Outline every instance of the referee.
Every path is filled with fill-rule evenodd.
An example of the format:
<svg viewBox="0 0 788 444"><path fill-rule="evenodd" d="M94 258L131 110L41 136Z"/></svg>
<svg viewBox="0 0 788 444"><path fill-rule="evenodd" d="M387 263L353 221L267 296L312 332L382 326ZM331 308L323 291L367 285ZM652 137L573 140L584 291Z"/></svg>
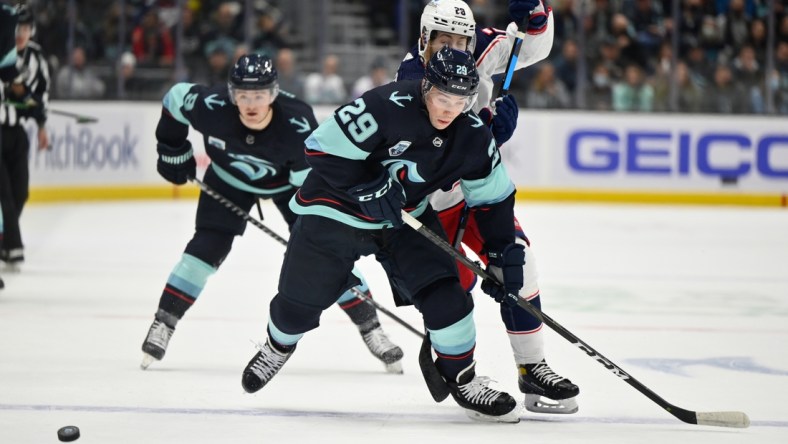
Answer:
<svg viewBox="0 0 788 444"><path fill-rule="evenodd" d="M5 82L11 80L16 77L16 61L17 55L15 47L14 35L17 19L15 12L12 8L4 4L0 4L0 103L5 102ZM3 215L0 211L0 247L2 247L3 241ZM3 146L2 135L0 132L0 154L3 152ZM0 104L0 118L4 117L4 106ZM0 288L4 288L4 283L0 277ZM0 168L2 168L2 157L0 156ZM4 186L0 182L0 192Z"/></svg>
<svg viewBox="0 0 788 444"><path fill-rule="evenodd" d="M50 80L46 61L38 44L30 40L35 32L35 25L32 13L27 5L17 6L17 21L15 42L17 59L16 64L18 75L5 85L6 98L3 104L4 110L0 124L2 132L2 153L0 153L0 199L4 223L4 236L2 248L0 248L0 260L4 261L9 269L16 270L24 260L24 252L19 222L22 211L29 194L29 153L30 145L25 128L22 124L23 119L31 118L35 120L38 127L37 136L39 149L47 149L49 145L48 135L45 127Z"/></svg>

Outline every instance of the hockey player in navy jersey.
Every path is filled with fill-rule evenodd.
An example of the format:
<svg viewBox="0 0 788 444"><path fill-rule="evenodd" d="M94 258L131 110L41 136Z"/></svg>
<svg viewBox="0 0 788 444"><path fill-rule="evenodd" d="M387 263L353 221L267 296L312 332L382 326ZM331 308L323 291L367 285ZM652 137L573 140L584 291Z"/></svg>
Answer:
<svg viewBox="0 0 788 444"><path fill-rule="evenodd" d="M164 97L162 114L156 131L158 158L157 170L168 181L180 185L195 176L196 164L187 134L190 126L202 134L206 151L211 161L203 179L205 183L244 210L249 211L259 198L271 199L291 228L298 216L288 208L288 202L307 175L309 168L304 157L304 140L317 125L311 106L278 89L277 73L269 57L255 54L241 56L231 71L228 84L209 87L187 83L176 83ZM230 251L234 238L244 233L246 222L213 198L201 191L197 209L195 233L168 279L159 301L158 310L142 346L143 356L142 369L163 357L177 323L197 299L210 276L216 272ZM375 308L353 295L349 287L334 295L334 301L343 308L358 328L367 347L393 373L401 373L402 350L390 341L380 325ZM355 288L369 296L369 288L358 273Z"/></svg>
<svg viewBox="0 0 788 444"><path fill-rule="evenodd" d="M502 272L507 291L517 293L522 285L522 247L516 243L513 219L514 187L505 170L490 132L470 109L475 98L479 79L470 53L444 48L431 59L424 80L391 83L371 90L335 111L334 115L321 124L306 141L306 157L312 169L289 205L300 216L292 231L280 278L279 291L270 304L268 336L242 374L242 385L247 392L257 392L275 376L295 350L299 340L307 332L318 327L321 313L344 291L359 283L349 272L360 257L373 254L386 271L397 305L413 305L420 311L438 357L436 364L457 403L474 419L505 422L519 422L518 404L509 394L489 388L489 379L475 375L473 300L460 285L455 260L416 231L402 226L401 209L408 212L434 231L443 232L427 196L441 187L449 187L459 180L470 206L480 209L476 222L485 239L485 248L499 260L491 265Z"/></svg>
<svg viewBox="0 0 788 444"><path fill-rule="evenodd" d="M480 77L479 96L473 108L490 128L499 147L511 138L517 122L518 109L513 97L509 95L490 103L493 98L493 76L506 71L518 23L526 23L526 34L519 53L516 69L521 69L542 60L549 54L553 40L553 21L550 9L540 0L509 0L509 11L513 21L505 31L490 28L478 29L471 10L462 0L435 0L426 5L421 17L419 41L405 57L397 73L397 80L421 79L425 72L425 62L432 54L446 45L456 49L473 51ZM546 362L545 358L542 322L520 307L501 304L501 315L509 337L518 371L518 386L525 395L525 405L528 410L543 413L575 413L578 409L576 399L580 389L569 380L555 373ZM461 218L468 203L461 187L456 186L447 191L438 191L429 198L451 242L454 244ZM520 294L537 307L541 307L534 253L516 219L518 241L525 249L525 286ZM487 257L484 238L477 225L477 212L466 213L467 224L461 241L486 263ZM469 293L476 283L476 276L464 266L459 265L461 284ZM495 287L483 283L482 289L492 294L499 302L503 295Z"/></svg>

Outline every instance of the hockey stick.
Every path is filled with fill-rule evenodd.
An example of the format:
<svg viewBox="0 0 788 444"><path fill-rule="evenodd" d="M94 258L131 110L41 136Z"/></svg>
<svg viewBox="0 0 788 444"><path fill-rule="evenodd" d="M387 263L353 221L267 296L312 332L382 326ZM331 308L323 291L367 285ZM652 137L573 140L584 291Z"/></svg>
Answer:
<svg viewBox="0 0 788 444"><path fill-rule="evenodd" d="M709 412L697 412L684 409L669 403L576 336L531 303L513 294L508 294L508 298L515 300L518 305L542 321L558 334L609 370L618 377L643 394L672 415L682 421L691 424L739 428L747 428L751 422L744 412L731 411ZM499 286L504 286L496 278L485 271L478 265L456 250L447 242L408 213L401 211L403 221L434 244L455 258L481 278L492 281Z"/></svg>
<svg viewBox="0 0 788 444"><path fill-rule="evenodd" d="M253 217L247 212L203 182L196 178L189 178L189 180L196 184L200 189L211 197L215 199L231 211L267 234L284 246L287 246L287 240ZM420 337L424 337L424 334L384 307L379 304L362 292L355 288L350 289L356 297L371 305L388 316L393 320Z"/></svg>
<svg viewBox="0 0 788 444"><path fill-rule="evenodd" d="M54 109L48 109L49 113L66 117L74 118L78 124L94 123L98 122L98 118L92 117ZM18 109L27 109L31 108L31 105L24 103L17 102L11 101L5 101L1 104L11 106Z"/></svg>
<svg viewBox="0 0 788 444"><path fill-rule="evenodd" d="M511 49L504 77L496 97L504 97L508 95L514 72L519 58L519 53L526 33L521 30L522 24L518 27L518 31L515 36L515 40ZM467 224L470 214L470 210L466 203L461 212L458 227L455 233L454 247L459 249Z"/></svg>

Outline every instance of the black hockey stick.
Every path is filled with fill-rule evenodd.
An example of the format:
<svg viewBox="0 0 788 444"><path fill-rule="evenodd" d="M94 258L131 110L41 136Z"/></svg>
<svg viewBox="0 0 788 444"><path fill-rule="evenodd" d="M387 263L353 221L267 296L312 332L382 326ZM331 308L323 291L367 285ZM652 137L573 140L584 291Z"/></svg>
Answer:
<svg viewBox="0 0 788 444"><path fill-rule="evenodd" d="M691 411L675 406L662 398L576 336L531 303L513 294L508 294L518 305L542 321L558 334L599 363L618 377L643 394L672 415L682 421L691 424L739 428L749 427L750 421L745 413L736 411L702 412ZM502 287L502 283L485 271L478 265L456 250L447 242L408 213L402 210L402 217L404 222L467 267L482 279L490 280Z"/></svg>
<svg viewBox="0 0 788 444"><path fill-rule="evenodd" d="M72 113L64 111L53 109L48 109L49 114L58 115L66 117L74 118L78 124L94 123L98 122L98 119L94 117ZM24 103L17 102L11 101L6 101L1 104L11 106L18 109L28 109L32 107L31 105Z"/></svg>
<svg viewBox="0 0 788 444"><path fill-rule="evenodd" d="M253 217L233 202L223 196L208 185L196 178L190 178L189 180L196 184L202 191L218 201L228 209L245 220L261 230L283 245L287 247L287 240ZM393 320L420 337L424 337L424 334L384 307L379 304L362 292L355 288L350 289L355 296L371 305L388 316Z"/></svg>

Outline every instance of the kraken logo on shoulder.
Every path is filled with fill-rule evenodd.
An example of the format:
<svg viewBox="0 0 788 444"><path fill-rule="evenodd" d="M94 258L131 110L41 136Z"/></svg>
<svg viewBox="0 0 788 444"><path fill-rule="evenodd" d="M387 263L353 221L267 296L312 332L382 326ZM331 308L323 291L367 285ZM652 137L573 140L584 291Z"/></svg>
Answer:
<svg viewBox="0 0 788 444"><path fill-rule="evenodd" d="M404 153L408 148L412 142L403 140L388 149L390 156L395 157L400 155Z"/></svg>
<svg viewBox="0 0 788 444"><path fill-rule="evenodd" d="M404 104L401 103L402 100L406 100L411 101L413 98L410 94L406 95L398 95L399 91L395 91L390 95L389 100L393 102L400 107L404 107Z"/></svg>
<svg viewBox="0 0 788 444"><path fill-rule="evenodd" d="M228 153L228 156L237 160L230 163L230 165L247 176L250 180L254 181L269 175L276 175L278 171L276 166L267 160L260 159L250 155L243 155Z"/></svg>

